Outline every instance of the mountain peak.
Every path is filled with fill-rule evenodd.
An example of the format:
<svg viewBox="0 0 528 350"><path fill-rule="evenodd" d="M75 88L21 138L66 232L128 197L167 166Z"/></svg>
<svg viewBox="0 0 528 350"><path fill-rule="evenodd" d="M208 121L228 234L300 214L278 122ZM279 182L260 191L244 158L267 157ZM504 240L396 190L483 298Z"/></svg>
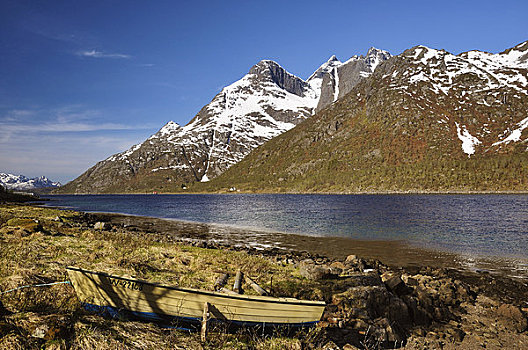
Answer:
<svg viewBox="0 0 528 350"><path fill-rule="evenodd" d="M267 69L271 67L278 67L282 68L278 63L272 60L265 59L258 62L258 63L251 67L251 68L249 72L251 74L258 74L263 70Z"/></svg>
<svg viewBox="0 0 528 350"><path fill-rule="evenodd" d="M177 128L181 128L181 126L177 123L171 120L172 121L167 122L164 127Z"/></svg>
<svg viewBox="0 0 528 350"><path fill-rule="evenodd" d="M392 55L387 51L375 48L376 47L371 47L368 51L365 60L368 67L370 68L371 72L373 72L380 63L392 57Z"/></svg>
<svg viewBox="0 0 528 350"><path fill-rule="evenodd" d="M304 89L306 84L303 80L287 71L275 61L269 60L262 60L255 65L250 69L249 74L255 75L259 81L270 81L290 93L303 97L304 95Z"/></svg>
<svg viewBox="0 0 528 350"><path fill-rule="evenodd" d="M164 133L169 133L173 131L178 130L182 128L179 124L171 120L172 121L167 122L159 131L159 132Z"/></svg>
<svg viewBox="0 0 528 350"><path fill-rule="evenodd" d="M367 53L366 57L368 57L374 55L386 55L391 56L391 55L388 51L380 49L374 47L370 47Z"/></svg>
<svg viewBox="0 0 528 350"><path fill-rule="evenodd" d="M324 74L329 72L333 69L343 64L342 63L342 62L337 59L336 55L332 55L329 59L318 68L307 80L309 82L315 79L321 79Z"/></svg>
<svg viewBox="0 0 528 350"><path fill-rule="evenodd" d="M337 57L335 56L337 55L332 55L327 61L326 63L337 61L339 61Z"/></svg>
<svg viewBox="0 0 528 350"><path fill-rule="evenodd" d="M500 53L499 55L503 55L510 58L510 60L515 61L524 65L527 65L528 57L528 41L526 41L519 44Z"/></svg>

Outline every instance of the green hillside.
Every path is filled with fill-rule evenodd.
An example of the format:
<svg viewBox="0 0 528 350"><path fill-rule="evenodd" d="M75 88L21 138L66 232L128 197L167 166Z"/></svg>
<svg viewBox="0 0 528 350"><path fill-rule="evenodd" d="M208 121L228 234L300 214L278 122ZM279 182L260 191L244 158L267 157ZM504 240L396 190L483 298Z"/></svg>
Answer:
<svg viewBox="0 0 528 350"><path fill-rule="evenodd" d="M498 142L506 134L505 125L515 125L527 116L528 99L507 86L487 87L480 76L470 73L459 75L448 94L439 94L435 89L435 81L420 81L415 84L409 84L404 72L424 69L411 59L416 56L416 47L382 64L371 78L365 80L347 95L326 109L284 134L266 143L219 177L206 184L196 184L190 189L198 191L223 191L232 187L245 191L266 192L406 192L528 191L528 166L525 142ZM474 144L474 154L464 153L459 135L464 130L478 137L480 143ZM521 131L521 140L527 136Z"/></svg>

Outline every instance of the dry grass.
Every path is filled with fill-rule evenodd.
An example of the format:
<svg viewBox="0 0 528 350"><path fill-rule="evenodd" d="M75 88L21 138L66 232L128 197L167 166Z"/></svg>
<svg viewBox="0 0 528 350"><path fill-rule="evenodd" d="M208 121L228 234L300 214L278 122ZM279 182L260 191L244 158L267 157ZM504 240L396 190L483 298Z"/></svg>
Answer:
<svg viewBox="0 0 528 350"><path fill-rule="evenodd" d="M68 265L125 276L131 276L159 283L212 290L217 274L226 272L233 276L240 268L266 288L273 274L274 289L279 294L287 294L297 285L304 283L297 270L289 266L281 266L264 259L240 252L200 248L173 243L159 243L156 236L117 229L109 231L98 231L86 226L80 213L27 206L0 206L0 292L21 286L67 280L64 267ZM0 300L11 315L2 316L0 307L0 349L46 348L63 349L291 349L301 349L300 339L276 337L262 337L249 333L230 334L219 330L213 331L210 343L200 344L198 335L173 329L165 329L151 323L111 320L87 314L83 310L71 286L63 284L49 287L28 288L1 295ZM21 219L37 220L41 229L37 232L30 232L21 227L7 225ZM62 222L55 220L57 216L61 216Z"/></svg>

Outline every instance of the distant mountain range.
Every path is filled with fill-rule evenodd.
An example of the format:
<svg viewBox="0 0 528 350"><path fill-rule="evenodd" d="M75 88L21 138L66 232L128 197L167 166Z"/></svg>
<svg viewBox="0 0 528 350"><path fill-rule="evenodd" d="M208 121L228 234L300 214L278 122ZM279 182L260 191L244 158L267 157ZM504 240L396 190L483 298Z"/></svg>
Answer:
<svg viewBox="0 0 528 350"><path fill-rule="evenodd" d="M0 185L7 189L11 190L15 190L22 191L43 188L55 187L59 187L62 185L58 182L54 182L43 176L32 178L28 178L22 175L16 175L5 173L0 173Z"/></svg>
<svg viewBox="0 0 528 350"><path fill-rule="evenodd" d="M352 89L358 82L372 74L378 64L391 57L388 52L371 48L365 56L354 56L343 64L333 56L316 70L306 81L288 72L277 63L269 60L260 61L241 79L226 87L186 125L182 127L171 121L144 142L98 163L73 181L61 188L61 192L79 193L132 192L155 189L159 190L172 189L185 183L196 182L205 182L217 176L241 160L250 152L267 141L289 130Z"/></svg>
<svg viewBox="0 0 528 350"><path fill-rule="evenodd" d="M416 46L395 57L382 50L370 49L366 56L355 56L343 63L333 56L305 80L293 76L273 61L261 61L242 79L225 88L183 128L171 122L143 143L99 163L61 189L65 192L82 193L105 192L136 192L146 190L177 191L182 183L193 183L196 190L216 190L235 186L243 190L262 191L324 192L528 190L527 147L524 131L528 126L528 41L498 54L470 51L457 55L423 46Z"/></svg>

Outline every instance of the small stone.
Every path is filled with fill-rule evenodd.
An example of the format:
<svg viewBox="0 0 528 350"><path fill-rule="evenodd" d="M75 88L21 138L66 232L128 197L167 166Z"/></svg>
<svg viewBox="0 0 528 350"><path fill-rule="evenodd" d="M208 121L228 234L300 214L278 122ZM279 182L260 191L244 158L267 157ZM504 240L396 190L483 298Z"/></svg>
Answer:
<svg viewBox="0 0 528 350"><path fill-rule="evenodd" d="M458 342L462 342L465 336L465 332L458 328L450 328L448 331L449 334L452 335L454 340Z"/></svg>
<svg viewBox="0 0 528 350"><path fill-rule="evenodd" d="M96 222L94 225L94 229L97 230L104 230L106 227L106 223L102 222Z"/></svg>
<svg viewBox="0 0 528 350"><path fill-rule="evenodd" d="M332 262L334 263L330 264L330 267L332 274L336 275L340 275L344 272L343 271L345 268L344 264L340 262Z"/></svg>
<svg viewBox="0 0 528 350"><path fill-rule="evenodd" d="M35 338L39 338L43 339L46 335L48 331L48 326L46 325L43 325L36 327L34 331L32 332L31 336Z"/></svg>
<svg viewBox="0 0 528 350"><path fill-rule="evenodd" d="M347 256L347 257L345 261L346 264L350 264L356 262L357 260L357 256L355 255L351 255Z"/></svg>
<svg viewBox="0 0 528 350"><path fill-rule="evenodd" d="M340 350L340 349L334 342L330 341L324 345L322 349L325 350Z"/></svg>
<svg viewBox="0 0 528 350"><path fill-rule="evenodd" d="M345 344L342 349L345 350L358 350L360 349L355 346L350 344Z"/></svg>

